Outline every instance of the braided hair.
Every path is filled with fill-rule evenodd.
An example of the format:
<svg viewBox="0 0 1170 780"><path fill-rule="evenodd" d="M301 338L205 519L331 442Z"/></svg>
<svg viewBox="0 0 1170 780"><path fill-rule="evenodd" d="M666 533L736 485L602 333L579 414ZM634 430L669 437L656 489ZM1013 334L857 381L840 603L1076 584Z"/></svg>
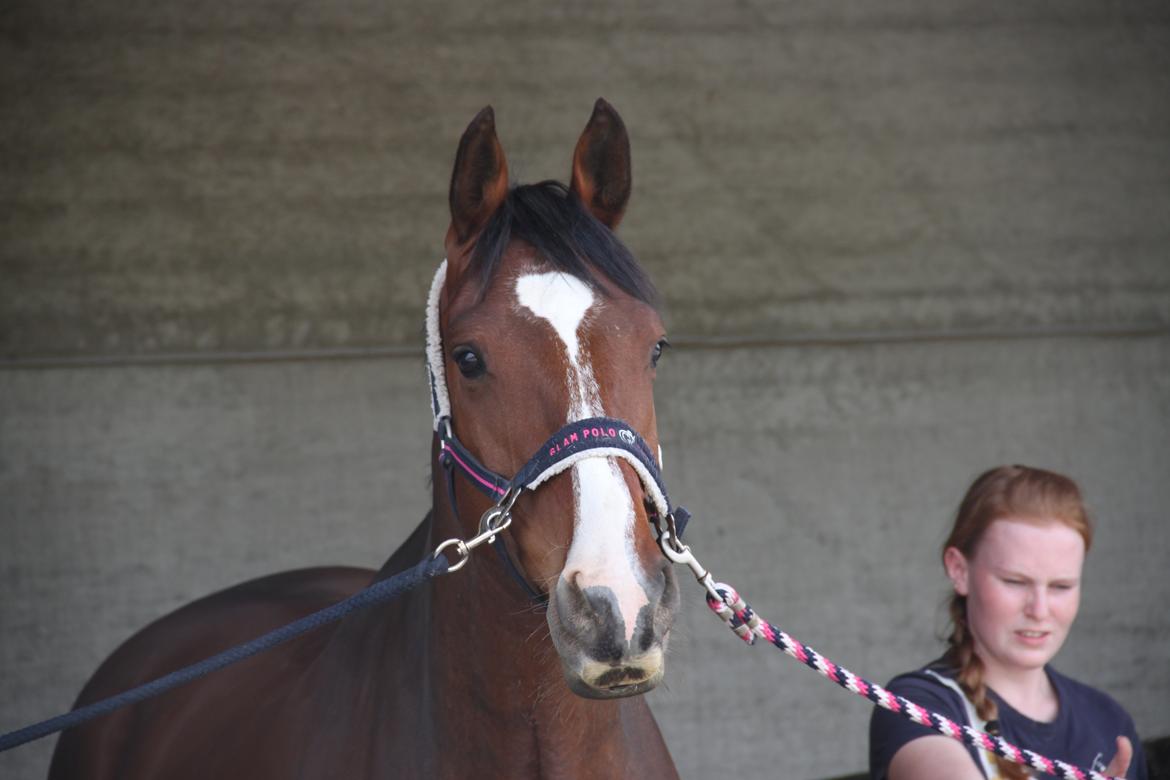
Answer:
<svg viewBox="0 0 1170 780"><path fill-rule="evenodd" d="M972 558L985 531L995 520L1008 517L1030 519L1055 518L1082 535L1087 553L1091 544L1093 529L1078 486L1068 477L1041 469L1018 465L994 467L980 475L969 488L959 507L953 528L942 548L943 554L951 547L958 549L968 560ZM957 670L956 681L972 703L978 716L988 723L988 731L998 732L998 709L984 682L985 665L976 652L967 614L967 597L955 592L949 600L949 614L952 626L943 660L949 666ZM994 755L998 775L1005 780L1025 780L1031 776L1025 767Z"/></svg>

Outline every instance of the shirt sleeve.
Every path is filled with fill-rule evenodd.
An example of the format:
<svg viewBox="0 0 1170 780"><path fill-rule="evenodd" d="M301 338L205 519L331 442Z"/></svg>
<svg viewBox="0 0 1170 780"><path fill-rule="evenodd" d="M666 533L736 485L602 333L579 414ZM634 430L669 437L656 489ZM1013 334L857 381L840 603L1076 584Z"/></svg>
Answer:
<svg viewBox="0 0 1170 780"><path fill-rule="evenodd" d="M875 707L871 717L869 741L869 772L871 780L886 780L889 763L901 747L915 739L940 734L932 728L915 723L902 714ZM965 712L955 693L924 676L905 675L896 678L887 686L887 690L948 718L960 724L966 724Z"/></svg>
<svg viewBox="0 0 1170 780"><path fill-rule="evenodd" d="M1103 757L1104 762L1112 761L1115 751L1113 745L1116 736L1128 736L1133 748L1133 755L1125 777L1129 780L1149 780L1149 771L1143 746L1132 719L1120 704L1110 697L1102 693L1097 693L1106 702L1084 710L1082 717L1097 719L1097 732L1110 746L1108 751Z"/></svg>
<svg viewBox="0 0 1170 780"><path fill-rule="evenodd" d="M1149 773L1147 758L1132 718L1122 705L1108 693L1067 677L1051 669L1050 676L1062 701L1062 707L1067 705L1075 719L1077 728L1072 732L1071 739L1074 744L1064 745L1071 759L1079 748L1084 750L1080 763L1087 767L1093 762L1092 768L1100 771L1115 755L1115 737L1126 736L1131 741L1134 751L1126 776L1127 780L1147 780ZM1094 753L1098 754L1097 759L1091 759Z"/></svg>
<svg viewBox="0 0 1170 780"><path fill-rule="evenodd" d="M1131 718L1125 713L1126 725L1123 733L1130 738L1134 751L1129 768L1125 776L1131 780L1148 780L1149 772L1142 743Z"/></svg>

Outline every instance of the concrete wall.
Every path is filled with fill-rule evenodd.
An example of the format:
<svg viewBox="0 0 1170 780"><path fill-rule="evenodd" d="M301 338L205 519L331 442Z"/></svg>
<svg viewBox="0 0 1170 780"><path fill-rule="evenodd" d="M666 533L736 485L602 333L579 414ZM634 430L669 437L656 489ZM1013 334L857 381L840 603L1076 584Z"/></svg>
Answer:
<svg viewBox="0 0 1170 780"><path fill-rule="evenodd" d="M566 178L572 146L599 94L619 107L632 134L636 192L622 235L659 281L675 349L661 367L658 406L670 489L699 516L689 535L702 559L777 624L851 669L879 681L937 654L944 583L935 555L955 503L978 470L1007 461L1050 466L1080 479L1099 521L1079 623L1057 665L1120 698L1146 738L1170 733L1170 530L1170 10L1163 4L925 2L623 3L163 3L9 3L0 20L0 731L64 711L91 670L127 633L189 599L248 577L305 564L380 564L426 510L428 419L420 349L422 300L446 230L446 187L458 135L477 109L491 102L517 179ZM786 778L824 777L864 767L867 706L767 647L743 648L687 589L666 687L650 696L684 777L708 777L755 769ZM52 739L0 756L0 777L42 777Z"/></svg>

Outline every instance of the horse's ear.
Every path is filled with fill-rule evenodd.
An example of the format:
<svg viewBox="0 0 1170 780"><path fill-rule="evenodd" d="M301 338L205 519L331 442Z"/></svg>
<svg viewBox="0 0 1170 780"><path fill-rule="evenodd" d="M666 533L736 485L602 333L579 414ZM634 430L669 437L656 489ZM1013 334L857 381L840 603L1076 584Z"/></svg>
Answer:
<svg viewBox="0 0 1170 780"><path fill-rule="evenodd" d="M592 115L576 146L572 166L571 189L596 218L612 229L616 229L622 218L629 199L632 184L630 146L624 123L614 108L600 97L596 102Z"/></svg>
<svg viewBox="0 0 1170 780"><path fill-rule="evenodd" d="M493 109L489 106L480 111L465 130L459 145L451 180L449 196L453 230L458 243L465 243L480 231L506 198L508 186L507 164L495 130Z"/></svg>

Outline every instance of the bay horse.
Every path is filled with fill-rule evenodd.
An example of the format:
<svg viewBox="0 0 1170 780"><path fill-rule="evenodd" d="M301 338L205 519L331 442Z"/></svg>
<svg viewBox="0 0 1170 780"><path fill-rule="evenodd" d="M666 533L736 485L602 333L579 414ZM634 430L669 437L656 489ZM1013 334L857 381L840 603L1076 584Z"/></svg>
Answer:
<svg viewBox="0 0 1170 780"><path fill-rule="evenodd" d="M68 731L58 740L49 778L243 778L532 777L563 778L678 777L662 736L642 695L662 679L667 640L678 603L677 583L650 530L647 480L626 458L598 456L581 459L514 501L511 527L499 535L511 566L486 549L466 558L466 565L386 605L370 608L198 681ZM608 415L631 426L661 462L652 391L656 363L666 343L651 282L613 232L623 217L631 189L630 145L622 119L610 105L599 99L572 156L570 186L550 182L512 187L490 106L476 116L461 138L449 187L451 222L445 238L447 260L436 277L428 309L429 357L447 408L432 443L432 511L379 571L336 567L286 572L244 583L179 608L131 637L103 663L79 695L78 706L118 693L310 613L424 560L446 539L469 539L494 502L469 478L455 480L440 434L447 425L469 453L497 472L516 473L549 435L571 422Z"/></svg>

